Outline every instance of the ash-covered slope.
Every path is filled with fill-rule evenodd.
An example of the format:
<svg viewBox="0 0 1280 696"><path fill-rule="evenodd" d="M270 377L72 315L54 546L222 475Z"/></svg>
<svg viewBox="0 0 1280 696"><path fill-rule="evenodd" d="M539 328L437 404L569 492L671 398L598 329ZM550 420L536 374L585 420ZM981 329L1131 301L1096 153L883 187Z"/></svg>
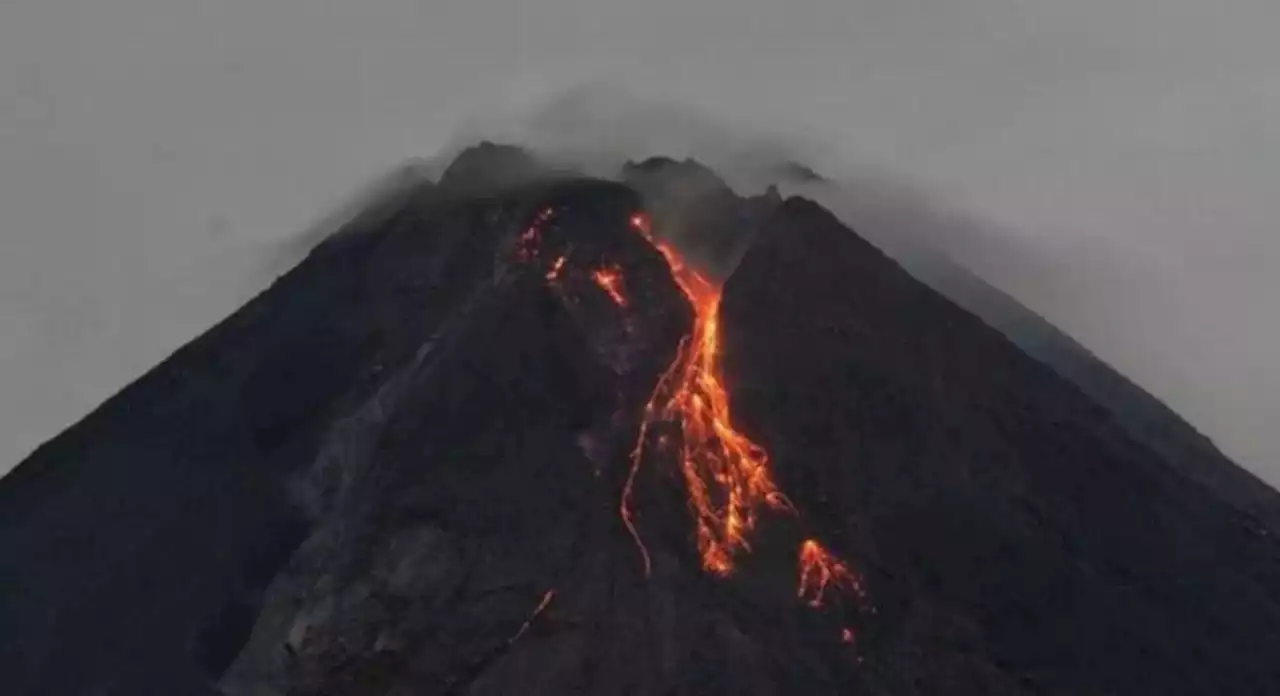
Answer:
<svg viewBox="0 0 1280 696"><path fill-rule="evenodd" d="M1256 521L1165 464L1077 389L905 272L810 201L776 195L739 199L709 175L661 159L627 168L620 184L550 174L517 149L483 146L464 153L439 182L401 190L324 244L262 296L39 451L0 484L0 671L14 694L787 694L1262 694L1280 691L1280 547ZM697 277L660 241L665 235L690 241L689 259L742 259Z"/></svg>

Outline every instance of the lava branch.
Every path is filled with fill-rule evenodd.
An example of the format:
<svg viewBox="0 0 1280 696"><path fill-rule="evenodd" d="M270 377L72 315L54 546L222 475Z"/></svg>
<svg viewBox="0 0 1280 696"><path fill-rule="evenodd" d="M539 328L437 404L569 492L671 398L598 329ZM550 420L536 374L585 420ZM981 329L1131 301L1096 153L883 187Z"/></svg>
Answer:
<svg viewBox="0 0 1280 696"><path fill-rule="evenodd" d="M622 269L614 264L591 272L592 279L610 298L617 305L624 308L628 306L627 298L623 293L623 280Z"/></svg>
<svg viewBox="0 0 1280 696"><path fill-rule="evenodd" d="M542 227L554 217L556 210L552 207L545 207L538 212L526 228L522 231L517 239L516 256L519 261L531 261L537 258L541 243Z"/></svg>
<svg viewBox="0 0 1280 696"><path fill-rule="evenodd" d="M517 632L507 639L506 644L509 646L515 643L527 633L535 621L539 618L552 602L555 596L555 588L546 590L539 603L529 617L523 623L520 627Z"/></svg>
<svg viewBox="0 0 1280 696"><path fill-rule="evenodd" d="M821 607L829 590L838 589L850 592L859 597L864 595L860 580L849 570L847 566L828 551L815 539L807 539L801 545L799 551L799 575L797 597L813 608Z"/></svg>
<svg viewBox="0 0 1280 696"><path fill-rule="evenodd" d="M544 227L554 219L556 210L550 206L539 211L516 239L515 257L519 262L541 264L542 260ZM614 263L589 271L589 277L600 290L616 305L621 308L626 308L629 303L625 293L623 269ZM544 277L548 282L557 285L566 271L566 265L575 248L570 244L546 266Z"/></svg>
<svg viewBox="0 0 1280 696"><path fill-rule="evenodd" d="M834 591L838 591L842 594L851 594L859 600L865 599L865 593L860 580L843 562L828 551L816 539L807 539L800 545L798 562L799 570L797 597L811 608L817 609L822 607L830 594ZM852 628L844 627L841 633L841 642L847 645L856 645L856 634Z"/></svg>

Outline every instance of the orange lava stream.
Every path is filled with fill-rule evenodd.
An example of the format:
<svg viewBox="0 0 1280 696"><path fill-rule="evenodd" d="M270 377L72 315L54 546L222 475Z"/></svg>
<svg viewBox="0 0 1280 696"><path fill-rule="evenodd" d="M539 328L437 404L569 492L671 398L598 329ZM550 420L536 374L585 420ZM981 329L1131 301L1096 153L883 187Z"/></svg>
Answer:
<svg viewBox="0 0 1280 696"><path fill-rule="evenodd" d="M628 303L622 291L622 270L616 266L612 266L592 271L592 277L596 284L620 307L626 307Z"/></svg>
<svg viewBox="0 0 1280 696"><path fill-rule="evenodd" d="M555 260L550 269L546 272L545 277L548 281L553 281L557 280L566 262L567 256L561 255Z"/></svg>
<svg viewBox="0 0 1280 696"><path fill-rule="evenodd" d="M762 509L791 510L790 504L775 485L769 471L767 452L732 426L729 399L721 378L719 331L720 290L680 260L674 250L653 238L644 216L634 216L631 223L665 256L676 282L694 308L696 316L693 333L680 344L675 360L659 383L646 407L638 443L632 454L632 473L623 494L622 509L623 519L641 547L647 574L651 563L634 527L630 505L631 489L648 444L647 429L655 422L676 422L682 426L678 456L689 496L689 505L695 519L697 546L704 569L722 577L733 571L737 554L750 548L748 540Z"/></svg>
<svg viewBox="0 0 1280 696"><path fill-rule="evenodd" d="M816 608L822 606L826 594L829 588L837 588L862 596L861 582L844 564L812 538L801 543L799 554L799 580L797 596L810 606Z"/></svg>

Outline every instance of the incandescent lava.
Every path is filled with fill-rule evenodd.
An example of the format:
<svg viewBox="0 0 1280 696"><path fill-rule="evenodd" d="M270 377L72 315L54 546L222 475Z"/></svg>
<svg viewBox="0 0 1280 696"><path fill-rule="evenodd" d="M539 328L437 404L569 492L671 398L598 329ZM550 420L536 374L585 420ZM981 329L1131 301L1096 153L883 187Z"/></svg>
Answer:
<svg viewBox="0 0 1280 696"><path fill-rule="evenodd" d="M622 515L635 536L630 505L631 485L649 447L648 427L657 422L679 423L681 434L677 454L695 522L697 545L704 570L723 577L734 571L736 555L750 548L749 538L763 509L788 510L792 507L771 479L767 452L732 426L728 394L721 378L719 331L720 289L684 263L674 249L653 237L648 219L639 213L631 217L631 225L656 247L669 264L674 280L695 310L695 321L692 333L681 342L675 360L661 378L646 408L637 444L632 454L632 475L623 494ZM645 552L646 572L650 562Z"/></svg>
<svg viewBox="0 0 1280 696"><path fill-rule="evenodd" d="M736 570L738 557L751 550L751 536L765 511L796 513L792 505L773 480L766 451L733 426L729 396L722 377L719 320L721 289L683 261L676 249L654 237L648 216L635 212L629 219L630 226L663 255L674 281L695 312L692 330L680 342L674 359L663 373L646 404L635 446L630 454L630 470L622 491L620 510L622 520L639 548L646 576L651 572L651 558L634 522L633 491L640 468L654 456L675 458L684 482L702 569L716 576L727 577ZM821 607L829 591L836 590L862 597L861 583L847 565L811 538L799 546L799 573L797 597L810 607ZM628 308L625 271L617 264L602 264L587 270L596 287L619 308ZM537 261L542 227L554 218L554 208L541 210L518 238L517 258L522 261ZM544 270L548 282L558 282L565 271L567 257L561 254ZM677 427L678 437L654 436L659 424ZM842 640L851 642L853 634L846 629Z"/></svg>

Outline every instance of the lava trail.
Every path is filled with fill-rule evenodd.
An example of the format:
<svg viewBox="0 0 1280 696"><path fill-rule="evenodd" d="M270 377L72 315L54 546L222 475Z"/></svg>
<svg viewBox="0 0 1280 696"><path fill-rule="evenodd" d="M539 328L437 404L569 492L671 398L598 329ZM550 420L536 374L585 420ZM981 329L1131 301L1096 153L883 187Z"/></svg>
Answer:
<svg viewBox="0 0 1280 696"><path fill-rule="evenodd" d="M838 589L853 593L860 598L864 595L860 580L839 560L813 539L808 539L801 544L799 552L799 575L797 596L810 606L816 608L821 607L829 590Z"/></svg>
<svg viewBox="0 0 1280 696"><path fill-rule="evenodd" d="M675 359L659 383L646 407L638 442L632 454L632 472L623 494L622 515L631 533L640 541L632 520L631 486L650 444L649 427L658 422L677 422L681 427L677 456L689 496L689 505L695 521L697 545L704 569L721 577L733 572L736 554L749 549L749 537L763 509L791 510L790 504L775 485L769 471L767 452L732 426L729 398L721 377L719 323L720 289L682 262L676 251L653 237L647 217L637 213L630 222L666 258L676 282L694 308L696 318L692 333L680 345ZM640 543L647 573L650 565L647 552Z"/></svg>
<svg viewBox="0 0 1280 696"><path fill-rule="evenodd" d="M733 573L739 555L750 550L749 538L765 510L795 512L771 476L767 452L732 425L730 400L722 378L719 321L721 289L684 263L677 252L654 236L647 216L636 212L630 219L631 225L666 259L674 280L695 311L695 321L691 333L680 342L676 356L659 381L645 407L620 505L621 518L640 550L646 576L651 572L651 557L635 525L632 498L637 475L651 449L677 460L686 486L689 508L694 521L698 553L704 570L722 578ZM829 591L839 590L863 597L860 582L844 563L811 538L799 545L799 576L797 596L809 606L820 607ZM613 264L588 270L592 280L619 308L627 308L622 268ZM517 256L523 261L538 259L542 227L554 218L554 209L543 209L518 239ZM548 282L557 282L565 271L566 255L559 255L545 270ZM651 431L659 424L678 426L678 437L652 436Z"/></svg>
<svg viewBox="0 0 1280 696"><path fill-rule="evenodd" d="M610 298L617 306L625 308L628 302L622 290L622 271L616 265L592 271L592 277L594 281Z"/></svg>

